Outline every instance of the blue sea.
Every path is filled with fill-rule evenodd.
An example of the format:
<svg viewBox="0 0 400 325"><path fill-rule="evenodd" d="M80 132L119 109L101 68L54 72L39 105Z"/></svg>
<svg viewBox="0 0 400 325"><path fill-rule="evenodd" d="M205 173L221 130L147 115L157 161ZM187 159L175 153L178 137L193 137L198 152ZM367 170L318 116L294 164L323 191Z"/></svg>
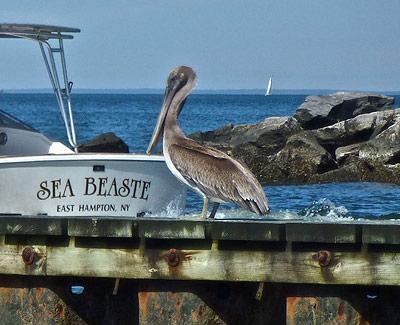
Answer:
<svg viewBox="0 0 400 325"><path fill-rule="evenodd" d="M387 219L398 218L400 211L400 186L389 184L367 183L334 183L328 184L277 186L266 186L265 190L272 210L271 218L281 219L348 220L363 218L378 218ZM113 132L128 144L131 152L143 153L147 146L164 96L156 94L74 94L72 100L78 143L82 143L103 132ZM197 131L211 130L229 123L236 124L255 123L267 117L293 115L297 108L305 99L307 95L246 95L194 94L189 97L182 112L180 119L181 126L187 134ZM1 93L0 98L0 108L45 134L52 139L67 143L66 135L55 98L53 94L15 94ZM216 217L252 217L252 215L233 206L223 204ZM190 192L187 201L187 214L194 214L201 211L202 200L194 193ZM398 95L395 102L400 100Z"/></svg>

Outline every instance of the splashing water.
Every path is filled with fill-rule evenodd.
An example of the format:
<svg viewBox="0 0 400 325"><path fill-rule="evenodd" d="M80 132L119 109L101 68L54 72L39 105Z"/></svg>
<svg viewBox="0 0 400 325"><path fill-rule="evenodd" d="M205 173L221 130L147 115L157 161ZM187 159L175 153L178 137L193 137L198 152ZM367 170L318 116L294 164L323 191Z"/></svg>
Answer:
<svg viewBox="0 0 400 325"><path fill-rule="evenodd" d="M312 202L312 204L308 207L299 211L298 216L311 221L319 220L324 221L328 220L330 221L347 219L352 220L354 219L348 215L348 210L343 206L335 206L335 204L328 199L323 198L316 201Z"/></svg>
<svg viewBox="0 0 400 325"><path fill-rule="evenodd" d="M350 216L348 214L348 210L343 206L335 206L335 204L326 198L323 198L311 203L311 205L299 211L282 210L272 211L272 213L266 216L262 217L242 209L234 208L220 210L216 215L216 219L246 219L269 220L294 220L317 221L332 221L355 220Z"/></svg>
<svg viewBox="0 0 400 325"><path fill-rule="evenodd" d="M184 198L180 196L177 197L169 203L165 209L159 212L154 214L150 213L146 213L145 212L144 217L148 217L167 218L178 218L183 215L184 215L184 206L182 206L182 202L185 202Z"/></svg>
<svg viewBox="0 0 400 325"><path fill-rule="evenodd" d="M337 206L328 199L322 198L311 203L308 207L304 208L297 212L288 210L277 210L266 216L260 216L243 209L235 207L224 207L219 209L216 214L215 219L234 219L265 220L299 220L319 222L330 222L356 220L350 216L347 209L343 206ZM157 215L156 217L175 218L180 215L178 211L171 207L171 209ZM198 212L189 212L184 215L185 218L195 218L199 217L201 208Z"/></svg>

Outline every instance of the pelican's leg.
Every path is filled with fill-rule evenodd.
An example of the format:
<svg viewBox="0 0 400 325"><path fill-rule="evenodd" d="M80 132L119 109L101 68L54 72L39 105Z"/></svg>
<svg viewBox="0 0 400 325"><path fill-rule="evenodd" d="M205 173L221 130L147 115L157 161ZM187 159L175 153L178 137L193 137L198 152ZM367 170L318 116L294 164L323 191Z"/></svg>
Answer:
<svg viewBox="0 0 400 325"><path fill-rule="evenodd" d="M204 196L203 201L203 208L201 213L200 218L205 219L207 218L208 208L209 203L209 199L208 198Z"/></svg>
<svg viewBox="0 0 400 325"><path fill-rule="evenodd" d="M217 211L219 207L220 203L216 202L215 203L214 201L212 210L209 217L210 218L214 218Z"/></svg>

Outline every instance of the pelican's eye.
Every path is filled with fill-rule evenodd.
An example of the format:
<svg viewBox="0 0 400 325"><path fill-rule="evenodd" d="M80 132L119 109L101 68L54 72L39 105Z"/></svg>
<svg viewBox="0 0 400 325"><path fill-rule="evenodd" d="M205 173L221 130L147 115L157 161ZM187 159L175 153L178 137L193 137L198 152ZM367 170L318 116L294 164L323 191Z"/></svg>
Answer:
<svg viewBox="0 0 400 325"><path fill-rule="evenodd" d="M171 77L169 81L169 85L171 89L180 88L188 81L185 78L185 74L182 72Z"/></svg>
<svg viewBox="0 0 400 325"><path fill-rule="evenodd" d="M175 77L177 76L173 76L169 81L169 86L172 88L175 86L177 78Z"/></svg>

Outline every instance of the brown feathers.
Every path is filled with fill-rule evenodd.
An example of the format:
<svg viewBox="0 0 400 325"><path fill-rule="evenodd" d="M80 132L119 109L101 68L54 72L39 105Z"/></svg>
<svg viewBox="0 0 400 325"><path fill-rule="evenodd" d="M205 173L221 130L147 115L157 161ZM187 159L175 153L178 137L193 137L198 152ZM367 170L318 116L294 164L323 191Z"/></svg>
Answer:
<svg viewBox="0 0 400 325"><path fill-rule="evenodd" d="M263 190L261 186L253 174L241 164L224 153L215 149L201 145L188 138L180 139L175 144L171 144L168 149L171 160L175 167L189 184L197 188L212 200L219 200L234 203L244 208L261 215L265 214L269 211L268 203Z"/></svg>

